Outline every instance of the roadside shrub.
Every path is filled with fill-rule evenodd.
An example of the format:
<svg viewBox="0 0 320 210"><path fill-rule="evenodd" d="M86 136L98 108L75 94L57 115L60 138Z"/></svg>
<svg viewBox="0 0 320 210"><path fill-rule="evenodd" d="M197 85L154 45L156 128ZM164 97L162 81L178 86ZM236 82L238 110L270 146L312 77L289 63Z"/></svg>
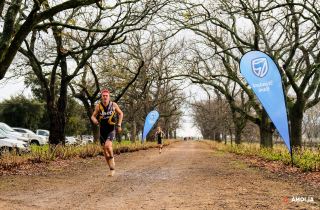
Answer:
<svg viewBox="0 0 320 210"><path fill-rule="evenodd" d="M73 146L68 146L58 145L54 147L49 148L49 145L40 146L32 145L31 148L31 152L27 154L20 155L14 152L10 153L6 153L0 156L0 170L10 170L17 167L27 163L46 163L60 159L83 158L95 157L104 154L100 144L91 143L93 144ZM123 141L120 143L115 141L113 144L114 153L118 154L126 152L132 152L137 151L143 149L143 150L157 147L157 144L154 142L148 142L144 143L138 142ZM170 144L170 141L165 141L164 145L166 146Z"/></svg>
<svg viewBox="0 0 320 210"><path fill-rule="evenodd" d="M262 158L266 160L275 161L280 161L287 165L291 165L291 158L290 154L287 149L284 145L275 145L274 148L260 148L260 144L251 144L245 143L238 145L232 144L234 145L228 144L220 143L213 141L208 141L204 140L205 143L210 145L211 148L216 150L234 153L239 155L252 156L256 156ZM320 171L320 149L302 148L293 148L293 165L297 167L301 168L302 171Z"/></svg>

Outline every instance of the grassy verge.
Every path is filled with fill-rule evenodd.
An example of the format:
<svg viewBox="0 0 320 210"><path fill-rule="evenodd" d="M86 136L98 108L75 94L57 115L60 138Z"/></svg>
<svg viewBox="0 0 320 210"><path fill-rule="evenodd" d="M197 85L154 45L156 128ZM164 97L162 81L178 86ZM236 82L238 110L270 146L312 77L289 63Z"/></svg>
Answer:
<svg viewBox="0 0 320 210"><path fill-rule="evenodd" d="M100 144L86 144L88 145L74 146L65 146L59 145L50 152L48 145L42 146L31 146L31 153L21 155L14 153L7 153L3 154L0 158L0 170L9 170L20 166L24 164L35 163L47 163L51 161L59 160L63 159L63 160L75 158L84 158L95 157L103 154ZM154 148L158 146L156 142L149 142L143 143L137 142L133 143L129 141L123 141L120 143L115 141L113 144L114 153L117 154L128 152L132 152L140 150L145 150L150 148ZM169 145L171 141L165 141L163 146Z"/></svg>
<svg viewBox="0 0 320 210"><path fill-rule="evenodd" d="M259 144L252 144L244 143L240 145L219 143L214 141L204 141L208 144L213 148L217 150L222 151L229 152L241 155L250 156L254 156L262 158L266 160L273 161L280 161L287 165L291 165L291 159L290 154L285 146L281 145L275 145L273 149L267 148L260 148ZM315 149L294 149L293 154L293 165L300 168L304 171L320 171L320 148Z"/></svg>

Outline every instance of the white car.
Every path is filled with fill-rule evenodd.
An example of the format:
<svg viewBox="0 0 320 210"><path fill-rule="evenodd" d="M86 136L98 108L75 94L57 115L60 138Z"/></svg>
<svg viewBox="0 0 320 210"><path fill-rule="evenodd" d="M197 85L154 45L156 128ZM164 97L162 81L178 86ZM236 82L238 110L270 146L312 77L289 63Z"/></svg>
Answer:
<svg viewBox="0 0 320 210"><path fill-rule="evenodd" d="M15 139L11 139L4 136L0 133L0 156L3 152L8 151L14 151L12 150L16 149L18 153L23 153L30 152L30 149L28 144L22 141L17 140Z"/></svg>
<svg viewBox="0 0 320 210"><path fill-rule="evenodd" d="M15 131L26 135L29 140L29 144L42 145L44 145L48 143L48 139L47 137L35 134L34 132L28 129L22 128L13 127L13 128Z"/></svg>
<svg viewBox="0 0 320 210"><path fill-rule="evenodd" d="M71 136L67 136L69 137L65 137L65 144L68 145L76 145L78 143L76 138ZM50 133L48 130L41 129L37 129L36 132L37 135L43 136L47 138L48 140Z"/></svg>
<svg viewBox="0 0 320 210"><path fill-rule="evenodd" d="M81 145L85 145L91 143L93 143L94 142L93 137L92 135L81 135L76 138L79 139L79 144Z"/></svg>
<svg viewBox="0 0 320 210"><path fill-rule="evenodd" d="M47 130L41 129L37 129L36 132L37 135L43 136L48 139L49 139L50 132Z"/></svg>
<svg viewBox="0 0 320 210"><path fill-rule="evenodd" d="M25 136L27 135L22 134L18 132L17 132L11 128L11 127L6 124L2 122L0 122L0 131L2 131L2 134L8 138L10 139L14 139L22 141L29 143L29 139Z"/></svg>
<svg viewBox="0 0 320 210"><path fill-rule="evenodd" d="M78 143L76 138L71 136L67 136L66 138L65 136L65 144L68 145L76 145Z"/></svg>

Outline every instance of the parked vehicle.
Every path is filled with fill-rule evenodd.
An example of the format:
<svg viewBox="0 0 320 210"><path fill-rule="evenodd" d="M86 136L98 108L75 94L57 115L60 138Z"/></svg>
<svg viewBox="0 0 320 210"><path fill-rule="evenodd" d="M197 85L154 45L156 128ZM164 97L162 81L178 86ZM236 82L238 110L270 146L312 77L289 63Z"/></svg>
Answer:
<svg viewBox="0 0 320 210"><path fill-rule="evenodd" d="M6 123L0 122L0 129L3 133L3 135L10 139L14 139L22 141L29 143L29 139L27 138L25 134L20 134L22 133L17 132L14 130L8 125Z"/></svg>
<svg viewBox="0 0 320 210"><path fill-rule="evenodd" d="M79 144L81 145L85 145L91 143L95 142L94 141L93 136L91 135L80 135L78 138L80 142Z"/></svg>
<svg viewBox="0 0 320 210"><path fill-rule="evenodd" d="M37 129L36 132L37 135L44 136L48 139L49 137L50 132L47 130L41 129Z"/></svg>
<svg viewBox="0 0 320 210"><path fill-rule="evenodd" d="M28 129L23 128L13 127L13 129L17 132L24 134L29 138L29 144L42 145L47 144L48 142L48 138L44 136L38 135L32 131Z"/></svg>
<svg viewBox="0 0 320 210"><path fill-rule="evenodd" d="M65 144L68 145L77 145L79 143L77 139L78 138L76 138L73 136L69 136L65 137ZM47 130L41 129L37 129L36 132L37 135L43 136L47 138L47 140L48 140L50 132Z"/></svg>
<svg viewBox="0 0 320 210"><path fill-rule="evenodd" d="M0 155L8 151L8 152L16 150L17 153L23 153L30 152L30 149L28 144L22 141L16 140L17 139L12 139L8 138L2 134L2 131L0 131Z"/></svg>
<svg viewBox="0 0 320 210"><path fill-rule="evenodd" d="M65 136L65 144L68 145L74 145L78 144L77 139L75 137L71 136L67 136L66 138Z"/></svg>

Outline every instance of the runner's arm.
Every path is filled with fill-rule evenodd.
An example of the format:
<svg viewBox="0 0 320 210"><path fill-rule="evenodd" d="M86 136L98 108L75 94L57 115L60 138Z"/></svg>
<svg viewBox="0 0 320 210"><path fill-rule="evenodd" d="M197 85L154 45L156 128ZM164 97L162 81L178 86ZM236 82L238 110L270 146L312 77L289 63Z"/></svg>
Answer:
<svg viewBox="0 0 320 210"><path fill-rule="evenodd" d="M118 120L118 126L120 126L120 128L122 123L123 117L123 112L122 111L116 103L114 105L115 110L117 113L119 117Z"/></svg>

